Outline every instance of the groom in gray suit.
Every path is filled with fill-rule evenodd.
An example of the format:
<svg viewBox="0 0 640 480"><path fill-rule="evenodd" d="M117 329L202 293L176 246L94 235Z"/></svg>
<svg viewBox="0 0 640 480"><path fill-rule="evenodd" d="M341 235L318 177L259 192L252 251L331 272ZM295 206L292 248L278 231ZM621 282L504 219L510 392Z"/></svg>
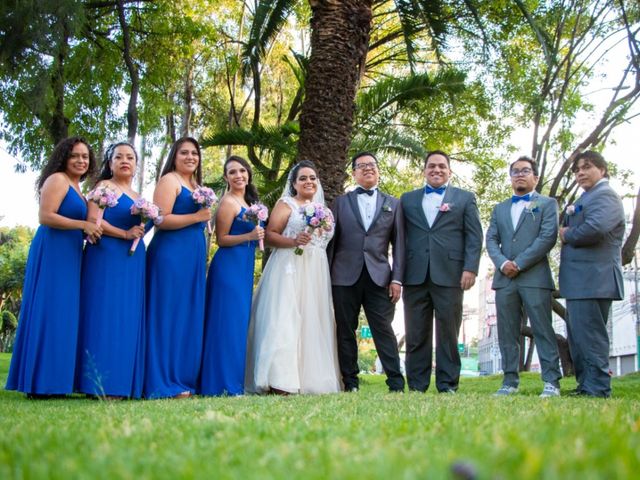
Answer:
<svg viewBox="0 0 640 480"><path fill-rule="evenodd" d="M581 395L605 398L611 396L611 384L609 372L609 340L606 326L612 301L623 299L623 284L621 264L621 249L625 228L624 212L621 200L609 184L607 164L601 154L593 151L586 151L577 156L572 167L577 182L584 192L574 205L567 206L564 226L559 230L562 243L559 280L561 297L566 298L568 338L578 384L576 394Z"/></svg>
<svg viewBox="0 0 640 480"><path fill-rule="evenodd" d="M382 192L377 188L379 179L378 162L373 153L361 152L352 158L353 177L358 186L355 190L336 198L332 209L335 219L335 233L328 250L336 324L339 362L345 391L358 391L358 349L355 331L358 326L358 318L361 307L363 307L381 363L387 376L387 384L390 391L402 392L404 388L404 378L401 372L397 341L391 325L394 316L395 306L401 295L401 283L404 270L404 232L399 200ZM393 264L391 267L388 257L390 244L393 252Z"/></svg>
<svg viewBox="0 0 640 480"><path fill-rule="evenodd" d="M560 395L560 383L559 356L555 334L552 325L551 295L554 285L547 255L557 241L558 227L558 212L556 200L539 194L535 190L538 180L538 165L533 159L523 156L511 164L509 172L514 195L496 206L492 213L490 225L486 235L486 245L488 253L495 266L492 288L496 291L495 297L497 312L498 337L504 375L503 384L495 395L510 395L516 393L519 385L520 336L523 308L529 318L542 368L543 389L541 397L556 397Z"/></svg>
<svg viewBox="0 0 640 480"><path fill-rule="evenodd" d="M432 363L433 318L435 312L436 330L436 386L439 392L454 394L458 387L461 363L457 347L458 335L462 320L463 292L473 286L478 270L482 244L482 230L475 198L472 193L449 185L449 179L451 174L449 156L441 151L433 151L426 156L424 171L427 186L401 195L401 204L404 217L406 241L406 264L403 289L406 335L406 374L410 390L425 392L430 382Z"/></svg>

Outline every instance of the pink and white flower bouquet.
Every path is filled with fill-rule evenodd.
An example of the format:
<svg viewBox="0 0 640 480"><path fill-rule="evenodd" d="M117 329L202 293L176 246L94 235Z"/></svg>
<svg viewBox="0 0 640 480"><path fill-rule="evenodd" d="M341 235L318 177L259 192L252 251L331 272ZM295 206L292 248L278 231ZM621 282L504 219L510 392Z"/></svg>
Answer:
<svg viewBox="0 0 640 480"><path fill-rule="evenodd" d="M131 207L130 211L132 215L139 215L141 218L141 225L145 225L147 221L152 221L155 225L159 225L163 220L160 209L157 205L141 197L136 199ZM133 255L141 238L135 238L133 241L128 255Z"/></svg>
<svg viewBox="0 0 640 480"><path fill-rule="evenodd" d="M209 209L215 207L218 203L218 198L215 193L210 187L200 186L193 191L192 195L193 201L197 204L202 208L207 208ZM209 234L213 233L212 232L211 223L207 221L207 229Z"/></svg>
<svg viewBox="0 0 640 480"><path fill-rule="evenodd" d="M303 216L306 226L305 228L307 232L312 232L319 228L320 228L328 232L332 231L334 222L333 217L329 209L327 209L325 205L320 203L309 203L299 208L299 211ZM297 246L293 252L297 255L302 255L303 251L302 246Z"/></svg>
<svg viewBox="0 0 640 480"><path fill-rule="evenodd" d="M244 212L243 218L247 221L254 223L255 225L259 225L263 226L268 218L268 208L264 204L260 203L254 203ZM264 240L260 238L259 243L259 247L261 251L264 251Z"/></svg>
<svg viewBox="0 0 640 480"><path fill-rule="evenodd" d="M118 194L114 189L106 185L100 185L89 192L86 196L88 201L96 204L99 208L96 223L99 227L102 221L105 209L115 207L118 203Z"/></svg>

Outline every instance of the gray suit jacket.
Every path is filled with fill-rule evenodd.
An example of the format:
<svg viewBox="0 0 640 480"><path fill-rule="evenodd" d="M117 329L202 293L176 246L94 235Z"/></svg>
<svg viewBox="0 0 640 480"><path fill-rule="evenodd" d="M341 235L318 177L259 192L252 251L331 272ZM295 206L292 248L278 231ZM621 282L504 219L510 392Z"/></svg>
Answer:
<svg viewBox="0 0 640 480"><path fill-rule="evenodd" d="M533 192L530 204L522 213L514 231L511 216L511 209L512 203L510 198L496 205L492 213L490 225L486 235L486 246L488 253L496 268L492 285L493 290L508 286L513 281L522 286L549 289L555 289L548 258L548 254L557 241L558 225L558 208L556 200ZM508 260L515 261L521 271L514 279L510 279L500 271L501 265Z"/></svg>
<svg viewBox="0 0 640 480"><path fill-rule="evenodd" d="M460 287L462 271L478 272L482 243L482 231L475 197L472 193L449 185L444 193L443 204L448 204L450 211L439 211L430 228L422 207L423 188L403 194L401 198L405 227L407 257L404 284L409 285L418 285L424 283L428 272L432 281L438 285L449 287Z"/></svg>
<svg viewBox="0 0 640 480"><path fill-rule="evenodd" d="M621 249L625 228L623 205L619 197L606 180L593 187L579 198L575 205L577 211L572 215L565 214L565 223L569 227L564 236L566 242L562 247L559 279L561 296L567 299L612 299L619 300L623 298L623 284L621 264Z"/></svg>
<svg viewBox="0 0 640 480"><path fill-rule="evenodd" d="M332 209L335 219L335 233L327 251L329 259L332 285L341 286L350 286L356 283L365 265L369 274L376 285L386 288L392 280L402 282L405 262L404 247L404 230L399 200L378 190L375 213L369 229L365 230L358 206L357 194L353 191L335 198ZM393 269L389 262L389 244L392 244Z"/></svg>

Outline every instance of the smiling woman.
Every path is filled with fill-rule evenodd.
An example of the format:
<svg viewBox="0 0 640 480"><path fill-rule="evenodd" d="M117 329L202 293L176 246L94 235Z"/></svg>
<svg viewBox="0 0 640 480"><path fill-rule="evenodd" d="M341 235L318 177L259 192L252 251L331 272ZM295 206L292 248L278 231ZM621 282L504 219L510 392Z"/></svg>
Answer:
<svg viewBox="0 0 640 480"><path fill-rule="evenodd" d="M40 198L39 215L40 225L31 246L27 263L20 319L6 389L22 391L32 398L38 398L73 393L80 301L80 280L83 234L95 242L101 237L102 228L85 220L87 207L80 190L80 182L91 173L95 164L93 152L82 138L75 137L62 140L54 149L37 182Z"/></svg>

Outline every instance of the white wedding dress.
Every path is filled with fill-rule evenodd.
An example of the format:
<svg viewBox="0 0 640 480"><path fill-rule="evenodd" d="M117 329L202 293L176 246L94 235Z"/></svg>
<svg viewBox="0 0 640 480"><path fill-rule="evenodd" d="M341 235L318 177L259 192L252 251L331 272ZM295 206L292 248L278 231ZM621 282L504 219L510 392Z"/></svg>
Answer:
<svg viewBox="0 0 640 480"><path fill-rule="evenodd" d="M267 393L271 388L290 393L319 394L342 391L338 363L334 315L326 247L333 235L333 231L328 232L317 229L313 233L311 242L305 246L302 255L296 255L293 248L276 248L271 254L253 298L248 344L245 390L250 393ZM283 233L285 237L293 238L306 226L295 201L290 197L280 199L293 209Z"/></svg>

